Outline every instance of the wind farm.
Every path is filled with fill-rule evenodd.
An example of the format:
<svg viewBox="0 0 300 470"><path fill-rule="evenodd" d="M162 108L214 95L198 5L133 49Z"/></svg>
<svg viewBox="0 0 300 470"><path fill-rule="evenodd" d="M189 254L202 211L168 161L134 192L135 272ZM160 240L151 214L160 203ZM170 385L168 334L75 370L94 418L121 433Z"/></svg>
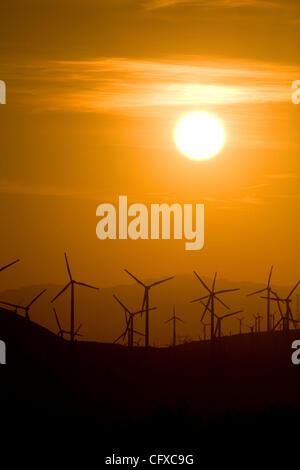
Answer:
<svg viewBox="0 0 300 470"><path fill-rule="evenodd" d="M161 308L150 306L150 292L155 287L168 286L168 292L172 291L172 284L168 281L176 281L176 275L165 277L161 279L152 281L142 280L125 268L124 272L135 282L129 286L131 291L135 284L143 288L143 294L140 301L137 288L132 302L140 308L129 309L114 291L111 295L123 310L125 321L125 328L121 334L110 341L114 344L120 342L128 347L133 347L137 344L146 348L153 347L151 343L152 331L150 317L153 311L158 310L153 318L156 342L159 338L157 336L157 328L159 324L164 332L163 324L171 324L172 339L169 344L173 347L180 345L182 334L178 335L179 323L193 342L193 336L189 332L189 319L191 312L189 305L199 304L201 309L193 309L193 313L198 319L197 332L193 324L194 337L213 343L225 336L231 336L235 334L240 336L247 335L247 331L253 334L267 333L271 334L278 331L297 330L298 321L297 316L297 292L300 284L300 280L289 290L286 296L277 294L270 284L273 270L271 266L268 278L267 286L249 293L242 293L240 287L223 288L224 280L221 288L217 288L217 273L215 273L210 286L208 281L201 276L195 270L193 273L201 288L200 296L192 300L176 295L180 288L179 280L174 292L185 320L177 315L175 305L170 297L172 316L168 318ZM50 303L58 331L59 336L72 342L79 341L83 336L80 331L83 326L82 317L79 325L75 326L75 286L83 287L96 291L100 291L98 287L75 280L72 274L66 252L64 255L69 281L51 298ZM37 294L31 295L27 302L18 302L1 299L0 304L15 313L23 310L26 320L31 321L30 311L32 307L46 292L48 288L43 288ZM256 298L255 304L259 305L260 301L266 301L267 308L264 316L257 311L249 310L249 306L244 310L243 304L249 298ZM53 305L69 289L70 296L64 302L67 313L60 312L60 319ZM230 307L223 299L224 294L230 297L231 303L234 299L234 306L239 305L238 309ZM19 262L18 260L3 266L0 271L4 271ZM271 313L271 305L276 306L280 317L276 319L276 312ZM168 305L165 287L161 294L164 299L164 305ZM158 300L161 296L158 289L154 298ZM230 322L230 326L224 330L222 324ZM62 322L65 326L69 322L69 327L61 327ZM294 307L294 313L291 305L294 298ZM93 300L99 302L98 295ZM82 308L82 303L78 311L79 315ZM87 311L86 316L87 321L89 316ZM237 315L244 313L241 318ZM191 281L189 281L191 291ZM257 295L266 293L267 295Z"/></svg>
<svg viewBox="0 0 300 470"><path fill-rule="evenodd" d="M81 416L102 420L114 437L123 431L124 424L116 424L120 415L136 439L140 438L138 430L141 426L148 437L147 424L150 409L160 426L167 425L171 437L175 431L173 420L179 423L188 422L192 429L185 432L190 443L193 435L198 436L204 431L196 429L192 417L209 422L218 416L223 419L225 411L239 415L257 410L268 410L280 398L281 410L288 409L291 393L297 382L295 368L292 364L290 346L300 336L295 300L300 281L287 289L277 286L272 288L269 296L248 296L249 285L226 283L215 273L212 280L196 271L186 278L184 291L179 289L184 279L175 275L155 279L138 278L129 271L124 271L134 281L108 289L104 308L103 288L99 289L90 284L75 281L66 254L65 259L69 281L64 287L52 286L41 289L35 286L35 293L27 294L28 300L20 302L6 302L4 292L0 304L0 334L7 345L7 363L17 368L22 356L29 375L28 386L31 393L42 369L45 393L29 406L30 414L49 413L61 416L62 407L67 407L67 416ZM102 326L98 340L90 340L89 320L91 300L97 304L96 311L99 319L107 312L107 320L115 324L119 334L106 341L101 340L105 332ZM270 302L270 323L267 331L266 314L257 313L266 300ZM51 330L40 325L48 316L53 321ZM76 285L88 288L80 290L85 296L76 295L76 312L74 290ZM280 318L274 321L271 305L277 306ZM181 403L188 404L190 412L182 414ZM164 332L167 340L158 345L159 338ZM162 406L169 411L167 421L161 410ZM199 296L191 301L190 294L197 292ZM154 290L150 300L149 290L157 286L161 287ZM6 295L13 299L13 294L10 290ZM300 399L295 399L295 404L300 407ZM52 304L60 301L59 309ZM17 406L22 410L22 400ZM67 290L69 297L62 296ZM141 297L140 286L144 290Z"/></svg>

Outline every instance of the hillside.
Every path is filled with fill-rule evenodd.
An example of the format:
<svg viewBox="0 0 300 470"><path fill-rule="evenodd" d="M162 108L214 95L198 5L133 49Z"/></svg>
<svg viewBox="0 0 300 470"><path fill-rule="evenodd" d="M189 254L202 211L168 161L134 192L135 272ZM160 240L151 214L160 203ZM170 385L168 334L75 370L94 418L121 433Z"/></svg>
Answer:
<svg viewBox="0 0 300 470"><path fill-rule="evenodd" d="M193 429L198 428L204 422L208 423L222 419L228 414L232 416L257 415L275 410L281 414L290 409L300 409L300 369L291 363L291 341L300 338L300 330L294 330L285 335L280 332L225 337L218 340L213 351L208 341L194 342L172 348L128 348L118 345L90 342L79 342L72 345L44 328L2 308L0 314L0 336L7 344L7 365L0 368L2 396L6 404L5 412L10 419L15 416L25 419L41 416L64 419L90 419L98 421L105 427L107 435L122 433L126 427L132 432L144 423L149 423L149 433L152 426L161 426L172 434L183 421Z"/></svg>

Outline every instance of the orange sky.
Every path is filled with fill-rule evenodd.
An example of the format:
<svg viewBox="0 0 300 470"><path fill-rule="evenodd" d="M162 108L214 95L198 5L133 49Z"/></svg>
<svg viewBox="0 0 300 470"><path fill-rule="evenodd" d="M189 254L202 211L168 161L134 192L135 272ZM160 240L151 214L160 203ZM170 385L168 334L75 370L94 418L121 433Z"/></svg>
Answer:
<svg viewBox="0 0 300 470"><path fill-rule="evenodd" d="M292 82L300 78L299 50L299 4L295 1L220 0L206 1L165 0L51 1L1 2L2 26L0 33L0 78L7 84L7 105L0 107L1 143L0 199L2 230L0 256L3 265L17 257L22 257L22 265L2 275L3 288L23 284L46 282L65 282L63 251L68 252L73 264L87 282L108 285L124 282L123 267L130 268L143 278L190 272L195 268L207 276L217 269L226 279L262 281L270 264L276 264L277 283L292 284L298 279L299 243L299 119L300 107L291 103ZM103 202L115 202L119 194L127 195L130 203L205 203L205 247L200 252L185 252L183 241L101 241L96 238L96 207ZM227 135L226 147L214 158L203 162L189 160L178 152L173 141L173 130L180 117L192 111L213 112L224 124Z"/></svg>

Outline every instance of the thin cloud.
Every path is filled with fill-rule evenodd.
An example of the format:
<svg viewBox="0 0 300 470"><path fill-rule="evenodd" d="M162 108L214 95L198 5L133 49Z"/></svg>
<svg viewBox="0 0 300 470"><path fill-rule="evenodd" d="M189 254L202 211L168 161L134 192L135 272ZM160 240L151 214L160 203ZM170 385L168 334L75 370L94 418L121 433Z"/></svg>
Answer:
<svg viewBox="0 0 300 470"><path fill-rule="evenodd" d="M61 188L53 186L47 185L44 186L40 185L27 185L20 182L8 181L0 181L0 194L9 194L29 196L42 196L57 197L70 198L89 199L93 199L97 198L97 195L90 192L79 191L69 188Z"/></svg>
<svg viewBox="0 0 300 470"><path fill-rule="evenodd" d="M177 6L193 6L212 7L235 8L243 8L247 7L258 8L276 8L284 6L276 2L265 0L205 0L149 0L144 3L145 8L149 10L157 10L159 9Z"/></svg>
<svg viewBox="0 0 300 470"><path fill-rule="evenodd" d="M73 61L62 61L39 63L20 70L14 66L2 65L7 77L13 79L18 75L18 80L11 88L11 99L28 104L39 110L69 110L81 112L121 113L141 113L177 107L255 103L280 102L290 102L290 87L294 77L300 75L300 68L259 62L202 60L196 57L184 57L166 61L137 60L125 58L102 58L93 60Z"/></svg>
<svg viewBox="0 0 300 470"><path fill-rule="evenodd" d="M218 198L210 197L206 197L202 198L204 202L219 203L226 204L228 208L238 204L249 205L262 205L266 202L262 199L254 196L248 195L245 196L235 197L234 198L230 197Z"/></svg>
<svg viewBox="0 0 300 470"><path fill-rule="evenodd" d="M268 197L275 199L283 199L292 200L296 200L300 199L300 195L298 194L273 194L275 195L271 195Z"/></svg>
<svg viewBox="0 0 300 470"><path fill-rule="evenodd" d="M288 179L295 179L300 178L300 173L296 172L294 173L288 173L270 174L265 176L269 179L281 180Z"/></svg>

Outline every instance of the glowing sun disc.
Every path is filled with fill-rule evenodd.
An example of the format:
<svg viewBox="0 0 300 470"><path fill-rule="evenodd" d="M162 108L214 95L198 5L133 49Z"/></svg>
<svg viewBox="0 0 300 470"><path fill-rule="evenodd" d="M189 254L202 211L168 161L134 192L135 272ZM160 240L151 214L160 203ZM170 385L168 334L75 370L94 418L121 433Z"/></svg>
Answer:
<svg viewBox="0 0 300 470"><path fill-rule="evenodd" d="M184 155L192 159L201 160L208 159L216 155L220 151L224 144L225 140L225 132L222 123L216 117L211 114L203 112L197 112L186 116L177 124L175 131L175 139L177 147Z"/></svg>

